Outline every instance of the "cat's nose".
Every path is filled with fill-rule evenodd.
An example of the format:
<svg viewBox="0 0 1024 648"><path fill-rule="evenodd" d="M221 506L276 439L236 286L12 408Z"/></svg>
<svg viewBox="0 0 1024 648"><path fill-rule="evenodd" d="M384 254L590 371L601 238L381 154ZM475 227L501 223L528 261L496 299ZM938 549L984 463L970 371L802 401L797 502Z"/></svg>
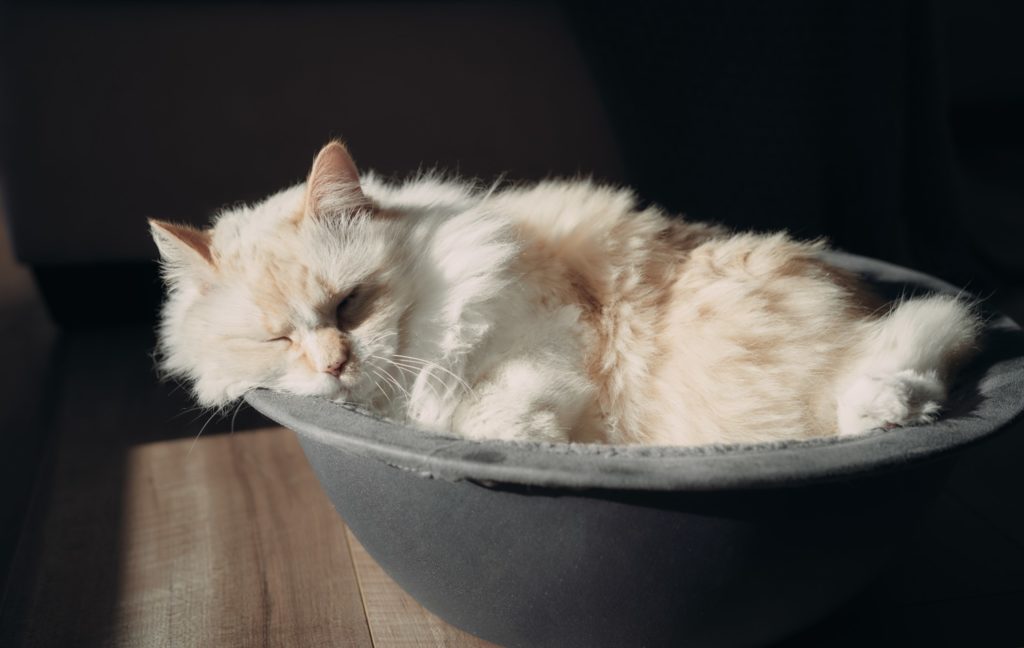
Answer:
<svg viewBox="0 0 1024 648"><path fill-rule="evenodd" d="M335 359L327 363L323 370L325 372L331 374L336 377L339 377L348 361L347 355L343 349L339 356Z"/></svg>
<svg viewBox="0 0 1024 648"><path fill-rule="evenodd" d="M306 336L303 343L306 354L312 365L322 372L330 374L339 378L349 359L349 343L338 330L330 327L323 327L312 332Z"/></svg>

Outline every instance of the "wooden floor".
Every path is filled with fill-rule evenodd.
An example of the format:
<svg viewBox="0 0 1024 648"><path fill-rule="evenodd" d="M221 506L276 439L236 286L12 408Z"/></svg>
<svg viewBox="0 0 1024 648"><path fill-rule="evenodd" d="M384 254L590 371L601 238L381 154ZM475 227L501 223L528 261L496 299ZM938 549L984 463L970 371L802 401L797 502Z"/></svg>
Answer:
<svg viewBox="0 0 1024 648"><path fill-rule="evenodd" d="M108 629L110 645L150 647L198 646L483 646L488 644L443 623L412 600L378 566L341 522L310 470L293 433L280 427L200 438L193 447L190 439L159 442L134 448L127 457L121 536L122 550L117 599ZM57 637L47 637L41 644L61 645Z"/></svg>
<svg viewBox="0 0 1024 648"><path fill-rule="evenodd" d="M145 333L112 331L73 339L61 364L67 374L50 423L58 432L51 462L38 490L0 618L0 646L64 647L117 646L178 648L187 646L476 647L491 645L443 622L418 605L385 574L348 531L319 486L292 431L268 425L252 412L237 415L232 433L230 416L214 421L196 438L207 418L179 412L188 403L174 387L154 382Z"/></svg>
<svg viewBox="0 0 1024 648"><path fill-rule="evenodd" d="M148 332L131 330L73 334L65 339L45 399L43 426L53 440L40 475L0 614L0 646L61 647L126 646L139 647L324 646L341 647L488 646L426 612L390 580L346 529L318 485L292 433L247 410L213 419L189 410L184 390L154 381ZM1024 489L1024 430L1019 426L965 458L913 541L871 590L827 620L783 644L788 648L852 646L1024 646L1024 521L1019 495Z"/></svg>

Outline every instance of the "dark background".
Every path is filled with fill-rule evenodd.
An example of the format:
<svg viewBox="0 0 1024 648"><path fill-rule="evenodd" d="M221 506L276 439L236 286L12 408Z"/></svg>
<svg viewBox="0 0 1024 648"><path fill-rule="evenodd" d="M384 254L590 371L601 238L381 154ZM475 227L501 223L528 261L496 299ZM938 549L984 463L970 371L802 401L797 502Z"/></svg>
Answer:
<svg viewBox="0 0 1024 648"><path fill-rule="evenodd" d="M17 257L33 266L52 312L63 325L78 326L150 318L157 298L145 216L205 223L216 208L241 200L255 200L301 177L317 147L333 135L346 138L362 166L399 176L432 165L490 179L504 172L511 180L583 173L636 186L643 197L689 217L757 229L787 228L803 237L826 235L841 248L921 268L990 296L1012 301L1024 278L1024 262L1016 247L1024 234L1024 125L1024 4L1006 1L894 2L708 1L670 3L456 4L415 3L223 4L186 3L8 4L4 20L3 174Z"/></svg>
<svg viewBox="0 0 1024 648"><path fill-rule="evenodd" d="M431 165L486 179L585 174L636 187L643 199L692 218L759 230L786 228L800 237L828 236L838 247L925 270L968 288L1019 319L1024 313L1024 3L992 0L906 1L688 1L671 3L197 3L6 3L0 6L0 194L15 255L30 270L47 308L11 323L20 311L4 307L4 350L16 351L41 330L58 341L73 330L152 323L161 292L145 222L147 216L203 224L219 206L255 200L302 178L315 152L329 137L344 137L361 166L399 177ZM45 443L43 432L4 414L2 560L7 563ZM7 363L3 386L23 383L17 363ZM992 629L997 646L1020 627Z"/></svg>

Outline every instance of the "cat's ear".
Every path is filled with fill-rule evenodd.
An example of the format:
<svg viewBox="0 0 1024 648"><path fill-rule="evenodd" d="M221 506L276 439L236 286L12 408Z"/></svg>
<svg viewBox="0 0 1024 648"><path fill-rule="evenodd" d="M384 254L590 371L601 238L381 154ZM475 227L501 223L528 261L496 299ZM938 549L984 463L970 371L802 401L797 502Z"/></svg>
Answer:
<svg viewBox="0 0 1024 648"><path fill-rule="evenodd" d="M154 219L149 219L151 233L163 260L173 268L205 273L215 268L215 260L212 252L210 232L183 225L174 224Z"/></svg>
<svg viewBox="0 0 1024 648"><path fill-rule="evenodd" d="M340 211L371 204L361 189L357 167L344 145L338 141L332 141L321 149L313 164L307 181L306 202L305 211L306 215L327 216Z"/></svg>

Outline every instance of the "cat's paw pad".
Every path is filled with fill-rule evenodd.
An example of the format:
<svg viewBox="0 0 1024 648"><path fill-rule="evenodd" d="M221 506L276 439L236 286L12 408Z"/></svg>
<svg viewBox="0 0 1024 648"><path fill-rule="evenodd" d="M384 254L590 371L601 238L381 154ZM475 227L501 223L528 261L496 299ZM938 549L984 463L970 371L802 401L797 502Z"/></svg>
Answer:
<svg viewBox="0 0 1024 648"><path fill-rule="evenodd" d="M933 376L926 375L910 370L905 370L893 374L861 376L852 383L840 397L838 407L839 435L857 434L878 428L890 429L903 426L924 424L934 421L941 409L941 405L945 397L945 390L940 380Z"/></svg>

